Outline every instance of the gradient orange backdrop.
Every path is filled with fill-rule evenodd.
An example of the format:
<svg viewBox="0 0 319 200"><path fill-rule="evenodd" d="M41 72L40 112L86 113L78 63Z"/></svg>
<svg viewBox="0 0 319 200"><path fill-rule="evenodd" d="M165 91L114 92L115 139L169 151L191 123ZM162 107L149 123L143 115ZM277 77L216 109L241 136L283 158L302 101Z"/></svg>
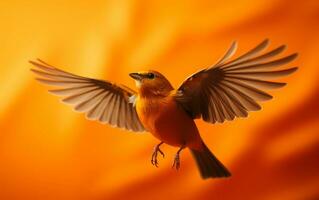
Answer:
<svg viewBox="0 0 319 200"><path fill-rule="evenodd" d="M64 0L49 1L37 0L23 1L0 1L0 69L1 75L0 98L0 200L92 200L125 199L221 199L304 200L319 199L319 17L319 1L264 0L260 1L239 0L211 1L188 0L184 1L138 1L130 0L106 1L92 0L88 1ZM171 169L175 148L164 146L166 157L160 160L160 168L151 166L150 159L153 146L159 142L149 134L135 134L87 120L82 114L75 113L55 97L46 92L47 87L38 84L29 70L31 66L27 61L38 57L65 70L81 75L119 82L134 88L134 82L128 77L129 72L150 68L163 72L176 87L189 74L214 63L224 52L233 40L239 41L239 50L237 55L246 51L265 38L272 39L271 48L283 43L288 45L288 53L299 52L301 56L290 66L299 65L299 71L283 80L288 82L288 86L272 92L274 100L263 103L263 111L251 113L249 119L240 119L220 125L212 125L197 121L201 133L207 144L234 175L228 179L202 180L188 150L182 153L182 166L178 172Z"/></svg>

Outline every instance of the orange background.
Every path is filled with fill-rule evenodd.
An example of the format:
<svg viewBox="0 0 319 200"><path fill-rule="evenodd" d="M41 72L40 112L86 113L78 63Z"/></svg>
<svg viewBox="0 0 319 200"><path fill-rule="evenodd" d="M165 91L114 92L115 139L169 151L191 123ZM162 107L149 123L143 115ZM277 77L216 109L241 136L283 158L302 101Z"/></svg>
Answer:
<svg viewBox="0 0 319 200"><path fill-rule="evenodd" d="M229 1L163 1L133 0L103 1L95 0L85 1L65 0L48 1L38 0L22 1L0 1L0 70L1 74L0 95L0 200L58 200L151 199L281 199L297 200L319 199L319 57L319 1L302 1L274 0L252 1L247 0ZM153 146L159 142L149 134L135 134L86 120L82 114L78 114L46 92L47 87L38 84L29 70L31 66L27 61L38 57L65 70L81 75L120 82L133 88L135 83L128 77L129 72L152 68L166 75L176 87L189 74L214 63L225 51L233 40L239 41L239 55L266 38L271 38L271 49L285 42L289 47L287 53L299 52L301 56L290 66L299 65L299 71L291 76L283 79L289 83L287 87L271 92L276 98L263 104L263 111L251 113L249 119L238 119L231 123L213 125L197 120L201 133L207 144L234 175L228 179L201 180L189 151L183 151L181 160L182 165L178 173L170 168L176 148L165 146L166 158L160 160L160 168L151 166L150 159Z"/></svg>

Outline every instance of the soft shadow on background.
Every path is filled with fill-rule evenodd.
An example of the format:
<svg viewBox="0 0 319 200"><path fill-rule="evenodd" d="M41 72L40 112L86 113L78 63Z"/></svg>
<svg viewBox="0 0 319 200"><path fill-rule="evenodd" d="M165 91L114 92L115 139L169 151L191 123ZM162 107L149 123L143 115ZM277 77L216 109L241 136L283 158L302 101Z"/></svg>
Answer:
<svg viewBox="0 0 319 200"><path fill-rule="evenodd" d="M308 1L275 0L253 1L244 0L230 1L101 1L97 0L85 1L42 1L38 0L22 1L0 1L0 70L1 74L0 95L0 200L92 200L125 199L254 199L271 200L275 199L302 200L319 199L319 57L319 4L318 0ZM65 70L81 75L124 83L133 88L134 84L127 74L133 71L148 69L158 70L166 75L176 87L188 75L202 68L212 65L224 52L233 40L239 41L239 55L266 38L270 38L272 49L283 43L288 45L287 53L299 52L301 56L289 66L299 66L297 73L281 80L289 83L286 87L270 92L276 97L271 101L263 103L263 111L251 113L248 119L240 119L220 125L213 125L197 121L201 133L207 144L234 175L229 179L201 180L189 151L182 152L181 169L177 172L171 169L175 148L164 146L166 157L160 160L160 168L151 166L150 158L153 147L158 141L149 134L135 134L86 120L84 116L73 111L46 91L47 87L38 84L29 70L31 66L27 61L38 57Z"/></svg>

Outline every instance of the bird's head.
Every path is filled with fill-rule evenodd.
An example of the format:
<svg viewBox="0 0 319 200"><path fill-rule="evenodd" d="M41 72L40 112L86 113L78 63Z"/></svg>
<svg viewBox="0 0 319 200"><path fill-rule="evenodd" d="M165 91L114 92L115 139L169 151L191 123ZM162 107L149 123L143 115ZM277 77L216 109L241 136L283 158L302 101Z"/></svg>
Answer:
<svg viewBox="0 0 319 200"><path fill-rule="evenodd" d="M139 94L143 96L165 96L169 94L173 89L172 85L169 82L163 75L156 71L150 70L146 71L142 71L128 74L135 80L135 81Z"/></svg>

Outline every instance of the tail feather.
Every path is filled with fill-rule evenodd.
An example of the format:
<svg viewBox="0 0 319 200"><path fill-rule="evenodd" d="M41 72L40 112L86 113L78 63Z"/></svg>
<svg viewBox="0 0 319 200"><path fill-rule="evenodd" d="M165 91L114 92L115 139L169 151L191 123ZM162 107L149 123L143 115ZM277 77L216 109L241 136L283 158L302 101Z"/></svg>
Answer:
<svg viewBox="0 0 319 200"><path fill-rule="evenodd" d="M191 152L193 156L194 157L200 171L200 173L203 179L212 178L224 177L228 177L232 175L230 173L227 169L212 153L205 144L204 149L201 151L191 149Z"/></svg>

